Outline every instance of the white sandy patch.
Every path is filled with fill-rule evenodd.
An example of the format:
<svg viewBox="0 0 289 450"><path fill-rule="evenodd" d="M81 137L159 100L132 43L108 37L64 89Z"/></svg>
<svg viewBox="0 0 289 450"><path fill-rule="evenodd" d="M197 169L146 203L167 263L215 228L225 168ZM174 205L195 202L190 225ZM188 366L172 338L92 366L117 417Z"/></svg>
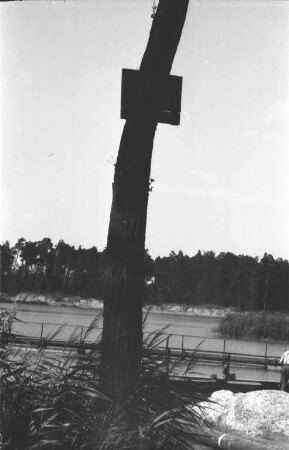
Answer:
<svg viewBox="0 0 289 450"><path fill-rule="evenodd" d="M79 296L64 296L60 294L47 295L35 293L27 293L23 292L14 296L9 296L6 294L1 294L2 302L8 301L14 303L19 303L23 302L33 304L43 304L53 306L65 306L98 309L103 309L103 303L102 299L90 298L83 298ZM235 311L235 307L222 308L214 305L196 306L189 306L185 304L162 304L160 305L148 305L143 308L144 313L148 311L157 313L178 314L182 314L195 316L218 317L222 317L227 313Z"/></svg>

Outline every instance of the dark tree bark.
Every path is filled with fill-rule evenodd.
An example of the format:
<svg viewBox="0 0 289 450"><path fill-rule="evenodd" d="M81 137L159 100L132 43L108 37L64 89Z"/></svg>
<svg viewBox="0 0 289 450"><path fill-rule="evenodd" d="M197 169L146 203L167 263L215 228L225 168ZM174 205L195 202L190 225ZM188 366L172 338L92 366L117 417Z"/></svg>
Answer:
<svg viewBox="0 0 289 450"><path fill-rule="evenodd" d="M107 242L104 287L104 298L102 352L101 358L102 366L105 370L110 387L119 392L123 392L130 387L137 381L139 374L142 350L142 313L143 267L148 198L153 144L157 123L138 120L127 120L124 126L117 159L113 187L113 196ZM169 75L173 61L181 35L186 15L189 0L160 0L158 8L152 26L148 43L140 67L140 71L159 76L165 76Z"/></svg>

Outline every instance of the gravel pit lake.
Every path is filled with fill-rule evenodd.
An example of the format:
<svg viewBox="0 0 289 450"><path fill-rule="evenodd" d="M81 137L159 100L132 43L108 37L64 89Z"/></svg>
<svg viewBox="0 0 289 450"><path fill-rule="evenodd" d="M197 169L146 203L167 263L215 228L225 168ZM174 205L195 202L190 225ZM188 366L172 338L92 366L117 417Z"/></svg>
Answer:
<svg viewBox="0 0 289 450"><path fill-rule="evenodd" d="M283 351L282 344L261 341L226 339L217 335L214 330L219 322L219 318L160 312L150 312L147 317L144 336L148 333L165 328L164 332L166 336L162 345L166 346L166 340L169 336L169 347L174 348L183 348L191 351L197 347L202 350L207 350L219 352L247 354L279 358ZM90 308L67 307L31 304L23 304L17 305L10 303L1 303L1 310L11 310L16 306L18 310L17 317L23 322L15 322L13 326L14 331L27 336L40 337L46 337L57 330L61 325L65 325L58 335L56 339L67 339L74 330L83 335L94 317L98 316L99 320L98 327L87 340L93 340L101 335L102 319L102 311ZM266 370L262 368L250 367L250 368L232 364L231 372L236 374L237 379L241 379L269 381L280 381L280 367L270 367ZM219 378L223 378L223 365L218 363L210 364L199 362L194 367L195 376L209 376L215 373Z"/></svg>

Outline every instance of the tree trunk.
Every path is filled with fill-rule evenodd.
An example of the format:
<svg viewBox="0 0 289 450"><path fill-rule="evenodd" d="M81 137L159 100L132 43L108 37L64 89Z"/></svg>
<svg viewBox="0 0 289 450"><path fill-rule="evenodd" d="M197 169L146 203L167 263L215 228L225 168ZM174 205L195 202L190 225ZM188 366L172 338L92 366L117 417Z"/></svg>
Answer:
<svg viewBox="0 0 289 450"><path fill-rule="evenodd" d="M106 372L110 388L118 392L123 392L131 387L138 378L140 368L142 348L142 306L144 250L151 163L153 144L157 123L139 120L127 120L124 126L117 159L113 187L113 196L106 252L104 287L104 301L102 347L101 363ZM140 71L161 76L169 75L184 23L188 4L188 0L160 0L157 12L153 22L147 47L142 60Z"/></svg>

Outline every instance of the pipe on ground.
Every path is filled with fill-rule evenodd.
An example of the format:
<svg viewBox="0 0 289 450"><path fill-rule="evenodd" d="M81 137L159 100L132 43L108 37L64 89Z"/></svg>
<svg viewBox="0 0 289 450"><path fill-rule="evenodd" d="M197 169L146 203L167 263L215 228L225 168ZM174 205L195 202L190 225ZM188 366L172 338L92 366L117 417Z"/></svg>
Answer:
<svg viewBox="0 0 289 450"><path fill-rule="evenodd" d="M279 446L278 444L258 441L251 440L243 438L229 434L210 429L206 427L200 428L193 428L192 433L193 439L197 442L205 445L210 448L232 450L284 450L284 446Z"/></svg>

